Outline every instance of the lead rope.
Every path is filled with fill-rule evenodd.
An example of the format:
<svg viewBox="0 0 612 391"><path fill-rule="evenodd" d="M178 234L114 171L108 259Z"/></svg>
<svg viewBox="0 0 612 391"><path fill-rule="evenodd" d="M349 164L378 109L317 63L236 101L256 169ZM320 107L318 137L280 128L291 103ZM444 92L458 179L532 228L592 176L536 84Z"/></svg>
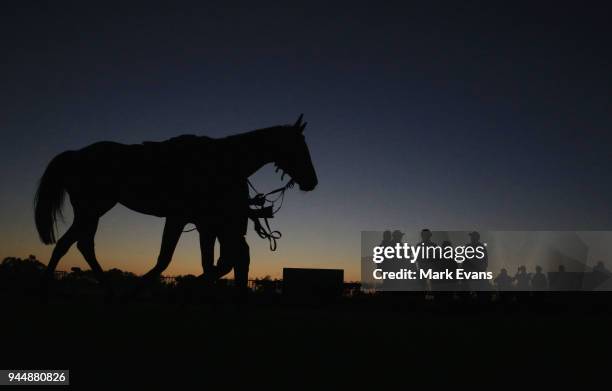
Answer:
<svg viewBox="0 0 612 391"><path fill-rule="evenodd" d="M255 210L260 211L264 211L264 205L266 202L270 203L272 208L271 213L272 218L282 207L286 190L294 186L295 182L291 180L284 186L274 190L265 194L258 192L251 182L247 180L249 187L257 194L252 198L252 202L255 206L259 206ZM282 237L282 233L278 230L272 230L269 224L269 216L259 217L251 215L248 217L254 222L254 229L260 238L269 240L269 246L271 251L275 251L277 248L277 240ZM273 200L268 199L268 196L276 193L281 193ZM274 204L280 200L280 204L276 210L274 210ZM264 224L259 220L263 218Z"/></svg>
<svg viewBox="0 0 612 391"><path fill-rule="evenodd" d="M264 206L266 202L270 203L272 207L271 213L272 217L282 208L284 202L284 198L286 190L293 187L295 183L294 180L290 180L287 184L270 192L264 194L259 192L253 185L250 180L246 179L250 188L255 192L255 196L252 198L250 203L256 206L255 211L262 211L266 208ZM271 251L275 251L277 248L277 240L282 237L282 233L278 230L272 230L269 224L269 217L257 217L249 214L249 218L254 222L254 229L260 238L269 240L269 246ZM267 197L276 193L280 193L276 198L271 200ZM197 226L190 229L181 231L184 233L191 232L197 229ZM280 205L274 211L274 204L279 201L280 199ZM261 223L260 219L263 219L264 224Z"/></svg>

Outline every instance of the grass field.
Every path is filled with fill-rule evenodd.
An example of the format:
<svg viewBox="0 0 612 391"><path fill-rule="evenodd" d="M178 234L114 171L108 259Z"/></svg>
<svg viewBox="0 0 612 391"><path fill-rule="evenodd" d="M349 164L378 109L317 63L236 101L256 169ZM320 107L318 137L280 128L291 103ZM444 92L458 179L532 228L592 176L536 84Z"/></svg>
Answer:
<svg viewBox="0 0 612 391"><path fill-rule="evenodd" d="M326 306L310 307L258 302L256 297L248 306L239 308L228 302L217 305L201 304L139 302L107 304L95 299L78 300L56 299L45 305L30 299L18 301L3 297L2 346L2 368L71 369L71 384L96 384L116 385L123 382L156 384L195 383L203 385L212 379L228 382L266 382L289 378L301 382L331 381L348 382L399 380L403 376L428 378L432 381L452 380L452 376L496 378L539 373L543 379L556 376L579 379L606 362L596 358L609 349L611 316L608 307L594 306L593 296L584 296L568 301L562 298L546 305L515 302L504 304L442 304L433 302L383 301L379 298L348 299Z"/></svg>

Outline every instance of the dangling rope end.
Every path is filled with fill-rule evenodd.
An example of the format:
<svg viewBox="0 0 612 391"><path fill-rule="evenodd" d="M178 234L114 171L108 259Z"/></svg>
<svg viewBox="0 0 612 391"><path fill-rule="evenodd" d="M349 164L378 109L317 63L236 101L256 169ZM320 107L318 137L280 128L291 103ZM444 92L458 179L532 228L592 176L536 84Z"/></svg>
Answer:
<svg viewBox="0 0 612 391"><path fill-rule="evenodd" d="M254 223L254 230L261 238L268 239L271 251L275 251L277 248L277 240L281 238L282 234L279 230L271 230L268 219L273 217L282 207L286 190L293 187L296 182L292 179L283 186L265 194L258 192L249 180L247 180L249 187L257 194L251 199L250 204L256 206L253 213L251 213L249 217ZM271 214L268 215L261 212L265 209L264 205L267 201L272 205L267 208L271 208ZM278 197L273 200L268 199L268 196L276 193L281 193ZM274 203L280 200L280 206L274 211ZM263 219L265 226L259 221Z"/></svg>

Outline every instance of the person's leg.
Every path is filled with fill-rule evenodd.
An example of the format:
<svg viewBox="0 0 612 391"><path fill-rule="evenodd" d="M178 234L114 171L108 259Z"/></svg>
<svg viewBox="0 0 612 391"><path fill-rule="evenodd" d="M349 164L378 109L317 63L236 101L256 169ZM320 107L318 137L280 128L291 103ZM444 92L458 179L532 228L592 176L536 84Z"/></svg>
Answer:
<svg viewBox="0 0 612 391"><path fill-rule="evenodd" d="M242 237L226 233L222 233L219 237L220 247L220 255L215 268L215 279L219 279L231 272L234 267L239 256L237 249L237 245Z"/></svg>
<svg viewBox="0 0 612 391"><path fill-rule="evenodd" d="M246 297L248 290L248 277L250 261L249 247L244 236L236 234L232 235L224 234L219 237L221 246L221 255L217 267L218 278L220 278L234 269L234 281L239 293L242 297Z"/></svg>
<svg viewBox="0 0 612 391"><path fill-rule="evenodd" d="M241 297L246 298L248 291L248 278L250 263L250 254L249 247L244 237L242 237L240 243L238 244L239 248L239 252L234 269L235 281Z"/></svg>
<svg viewBox="0 0 612 391"><path fill-rule="evenodd" d="M203 224L195 224L199 232L199 236L201 256L202 272L204 276L209 273L214 273L214 249L216 238L216 236L211 228Z"/></svg>

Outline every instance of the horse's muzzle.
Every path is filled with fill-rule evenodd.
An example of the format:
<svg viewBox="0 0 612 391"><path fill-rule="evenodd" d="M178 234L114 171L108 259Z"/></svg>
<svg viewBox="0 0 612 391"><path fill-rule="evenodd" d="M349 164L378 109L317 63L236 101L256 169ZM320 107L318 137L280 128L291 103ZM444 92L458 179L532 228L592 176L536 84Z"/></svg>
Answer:
<svg viewBox="0 0 612 391"><path fill-rule="evenodd" d="M313 181L313 182L305 184L299 184L299 189L303 191L310 191L314 190L318 183L318 181L317 180Z"/></svg>

